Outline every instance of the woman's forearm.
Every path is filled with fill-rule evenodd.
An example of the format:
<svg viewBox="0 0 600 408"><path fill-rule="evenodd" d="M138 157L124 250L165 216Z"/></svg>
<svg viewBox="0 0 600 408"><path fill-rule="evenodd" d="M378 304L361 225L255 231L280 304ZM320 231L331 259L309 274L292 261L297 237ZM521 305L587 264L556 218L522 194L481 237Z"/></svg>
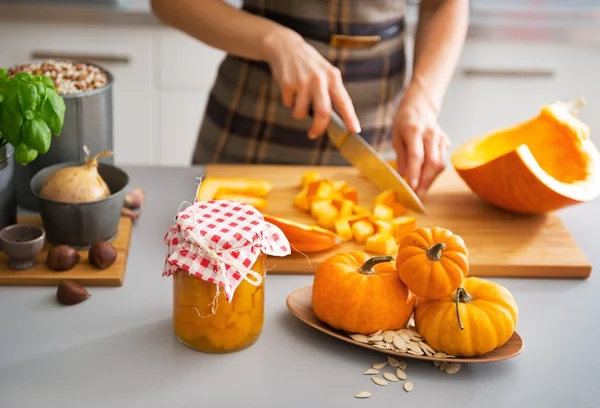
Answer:
<svg viewBox="0 0 600 408"><path fill-rule="evenodd" d="M151 4L155 14L166 23L188 34L206 44L224 51L230 54L254 60L268 61L270 57L284 37L293 37L297 34L279 24L236 8L220 0L151 0Z"/></svg>
<svg viewBox="0 0 600 408"><path fill-rule="evenodd" d="M462 49L468 27L469 9L469 0L421 0L418 25L415 37L413 70L411 82L407 92L419 94L429 99L428 103L432 106L438 114L447 87L451 79Z"/></svg>

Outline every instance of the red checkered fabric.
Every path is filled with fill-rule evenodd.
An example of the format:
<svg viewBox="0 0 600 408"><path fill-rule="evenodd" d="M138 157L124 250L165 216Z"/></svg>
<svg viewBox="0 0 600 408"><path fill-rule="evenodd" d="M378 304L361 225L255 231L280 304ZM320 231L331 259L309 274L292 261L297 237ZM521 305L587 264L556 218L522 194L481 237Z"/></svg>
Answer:
<svg viewBox="0 0 600 408"><path fill-rule="evenodd" d="M250 205L224 200L213 200L194 203L178 213L175 224L170 227L164 238L164 242L168 248L162 276L171 276L179 268L208 282L217 284L223 287L227 299L231 300L235 291L245 273L244 268L250 269L253 265L261 252L273 256L285 256L291 253L289 242L281 230L276 226L265 221L261 213ZM205 244L209 251L201 246ZM221 257L221 261L214 258ZM197 241L202 240L203 244Z"/></svg>

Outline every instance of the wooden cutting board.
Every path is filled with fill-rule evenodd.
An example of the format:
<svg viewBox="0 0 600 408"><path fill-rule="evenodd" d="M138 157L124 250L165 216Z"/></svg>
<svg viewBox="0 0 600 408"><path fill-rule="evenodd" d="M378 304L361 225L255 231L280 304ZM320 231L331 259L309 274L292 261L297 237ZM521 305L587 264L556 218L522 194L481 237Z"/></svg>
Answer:
<svg viewBox="0 0 600 408"><path fill-rule="evenodd" d="M46 243L43 249L36 257L37 265L29 270L21 271L10 270L7 266L7 258L5 253L0 250L0 285L13 286L56 286L63 280L71 280L86 286L122 286L126 270L127 260L132 230L131 218L122 216L118 228L118 234L112 243L118 253L116 261L108 268L100 270L89 263L87 250L78 251L81 257L79 263L70 270L62 272L53 271L47 267L45 262L50 245ZM20 216L17 223L28 223L42 226L40 216Z"/></svg>
<svg viewBox="0 0 600 408"><path fill-rule="evenodd" d="M554 213L540 216L523 216L502 211L486 204L474 195L453 169L449 168L436 181L424 201L427 211L426 215L415 214L418 228L438 226L448 228L463 238L469 249L470 276L491 277L555 278L588 278L591 272L591 264L558 215ZM299 182L303 173L314 168L301 166L242 165L207 165L204 177L254 177L266 179L273 183L273 189L268 198L268 208L262 212L300 222L315 224L310 216L299 211L293 205L293 197L299 190ZM365 246L352 243L346 243L332 250L304 255L296 253L284 258L270 257L268 263L271 274L313 274L323 260L339 251L361 250ZM352 167L319 167L322 177L345 180L359 190L359 204L372 208L373 200L379 190Z"/></svg>

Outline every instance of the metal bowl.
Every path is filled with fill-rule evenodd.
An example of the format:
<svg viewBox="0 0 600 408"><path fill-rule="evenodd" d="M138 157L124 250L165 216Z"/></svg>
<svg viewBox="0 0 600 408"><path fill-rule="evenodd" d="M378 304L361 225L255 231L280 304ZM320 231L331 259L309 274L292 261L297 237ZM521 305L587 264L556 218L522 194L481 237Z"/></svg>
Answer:
<svg viewBox="0 0 600 408"><path fill-rule="evenodd" d="M37 263L35 256L42 250L45 240L45 233L43 229L35 225L23 224L16 224L5 227L0 231L0 246L8 257L8 268L15 270L25 270L34 267Z"/></svg>
<svg viewBox="0 0 600 408"><path fill-rule="evenodd" d="M89 249L96 241L111 241L116 238L124 200L125 190L129 183L129 177L126 172L115 166L100 162L97 170L108 186L111 193L109 197L94 202L78 203L66 203L48 199L40 196L39 192L45 180L56 171L65 167L82 165L82 162L66 162L47 167L36 173L32 179L30 185L31 191L38 200L39 210L46 234L47 241L54 245L68 245L76 249Z"/></svg>

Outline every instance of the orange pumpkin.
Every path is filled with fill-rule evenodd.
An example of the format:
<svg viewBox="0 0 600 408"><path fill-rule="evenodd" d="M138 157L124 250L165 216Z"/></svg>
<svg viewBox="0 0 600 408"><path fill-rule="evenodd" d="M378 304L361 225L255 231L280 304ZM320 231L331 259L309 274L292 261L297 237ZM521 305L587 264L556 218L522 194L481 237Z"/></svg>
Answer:
<svg viewBox="0 0 600 408"><path fill-rule="evenodd" d="M315 274L312 292L312 306L316 317L333 328L351 333L371 334L379 330L397 330L405 327L413 313L417 298L409 291L399 278L391 256L370 257L366 252L352 251L331 256L320 265Z"/></svg>
<svg viewBox="0 0 600 408"><path fill-rule="evenodd" d="M266 214L263 214L264 219L268 222L273 224L280 228L288 240L290 244L292 251L297 252L309 253L322 251L333 248L344 242L342 238L333 232L315 225L315 226L300 223Z"/></svg>
<svg viewBox="0 0 600 408"><path fill-rule="evenodd" d="M560 209L597 198L600 194L600 155L597 147L590 137L590 128L576 116L576 111L584 103L580 100L573 103L557 102L543 106L538 115L513 126L497 130L475 138L460 146L452 155L451 162L458 174L476 195L488 203L508 211L522 213L544 213Z"/></svg>
<svg viewBox="0 0 600 408"><path fill-rule="evenodd" d="M480 278L470 277L464 279L462 286L441 300L427 299L419 299L415 312L415 326L427 344L436 350L459 357L469 357L484 354L504 345L511 337L515 330L518 318L518 306L512 294L504 287L496 283Z"/></svg>
<svg viewBox="0 0 600 408"><path fill-rule="evenodd" d="M400 278L410 291L420 297L432 299L442 299L459 287L462 281L468 274L469 269L468 258L468 250L463 239L449 230L440 227L432 228L419 228L404 237L399 246L396 259L396 266Z"/></svg>

